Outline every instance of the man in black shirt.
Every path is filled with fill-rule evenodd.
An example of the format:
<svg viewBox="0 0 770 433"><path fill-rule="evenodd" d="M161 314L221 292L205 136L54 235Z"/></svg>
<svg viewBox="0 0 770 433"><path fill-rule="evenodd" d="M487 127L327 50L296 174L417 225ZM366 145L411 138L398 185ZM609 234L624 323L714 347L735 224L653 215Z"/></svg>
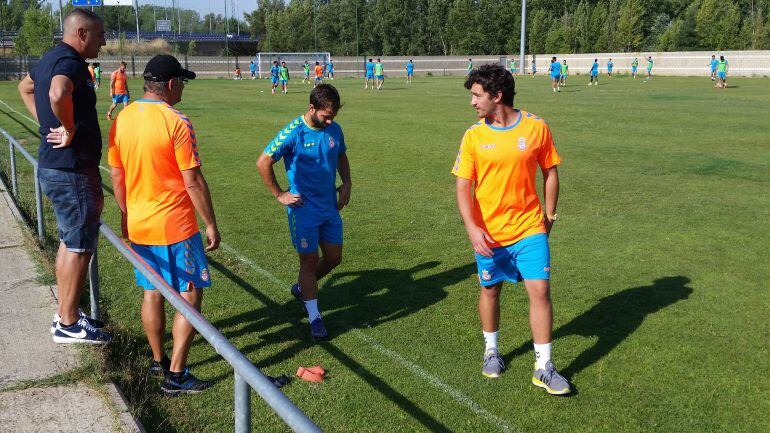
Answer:
<svg viewBox="0 0 770 433"><path fill-rule="evenodd" d="M45 53L34 70L22 80L19 86L21 97L28 110L38 119L41 142L38 153L38 179L43 191L52 203L56 216L60 242L56 263L56 275L59 304L51 326L54 341L58 343L81 343L102 344L110 341L111 337L100 330L102 324L85 316L78 306L89 262L97 244L100 216L104 201L99 170L102 144L96 109L96 96L93 90L94 85L85 60L96 58L105 42L103 20L92 12L78 7L65 16L62 43Z"/></svg>

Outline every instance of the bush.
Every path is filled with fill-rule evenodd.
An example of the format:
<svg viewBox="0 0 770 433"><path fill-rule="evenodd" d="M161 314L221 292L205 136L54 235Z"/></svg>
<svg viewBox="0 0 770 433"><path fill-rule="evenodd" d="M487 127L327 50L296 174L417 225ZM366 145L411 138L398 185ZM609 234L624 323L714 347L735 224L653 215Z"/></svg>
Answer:
<svg viewBox="0 0 770 433"><path fill-rule="evenodd" d="M103 55L112 55L119 56L129 54L141 56L148 56L160 54L170 54L172 51L172 46L165 40L159 39L148 41L141 41L138 43L135 41L126 41L121 44L121 40L109 41L106 46L102 48L100 53Z"/></svg>

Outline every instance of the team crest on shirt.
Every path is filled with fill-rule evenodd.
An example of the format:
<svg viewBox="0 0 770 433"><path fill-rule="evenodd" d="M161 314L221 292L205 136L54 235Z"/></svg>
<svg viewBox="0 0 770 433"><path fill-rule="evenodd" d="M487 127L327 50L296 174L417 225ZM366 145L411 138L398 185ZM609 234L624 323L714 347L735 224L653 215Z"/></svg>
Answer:
<svg viewBox="0 0 770 433"><path fill-rule="evenodd" d="M308 248L308 243L306 239L305 238L301 238L300 243L301 248L305 249Z"/></svg>
<svg viewBox="0 0 770 433"><path fill-rule="evenodd" d="M210 280L209 279L209 274L207 269L205 268L201 270L201 280L206 281Z"/></svg>
<svg viewBox="0 0 770 433"><path fill-rule="evenodd" d="M520 151L525 151L527 147L525 137L521 136L518 140L518 144L517 146Z"/></svg>
<svg viewBox="0 0 770 433"><path fill-rule="evenodd" d="M487 281L491 280L492 277L488 270L484 269L481 273L481 279L485 281Z"/></svg>
<svg viewBox="0 0 770 433"><path fill-rule="evenodd" d="M335 147L336 143L333 137L329 137L329 147L330 149Z"/></svg>

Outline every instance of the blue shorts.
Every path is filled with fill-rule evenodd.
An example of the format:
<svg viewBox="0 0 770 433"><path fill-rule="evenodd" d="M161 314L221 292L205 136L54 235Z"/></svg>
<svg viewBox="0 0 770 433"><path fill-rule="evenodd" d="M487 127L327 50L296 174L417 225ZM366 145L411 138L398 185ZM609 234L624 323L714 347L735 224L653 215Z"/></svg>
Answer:
<svg viewBox="0 0 770 433"><path fill-rule="evenodd" d="M271 77L271 83L274 84L278 84L278 78L276 77Z"/></svg>
<svg viewBox="0 0 770 433"><path fill-rule="evenodd" d="M384 79L384 75L376 75L376 77L377 79L382 80Z"/></svg>
<svg viewBox="0 0 770 433"><path fill-rule="evenodd" d="M632 67L632 73L636 73L637 71L637 67Z"/></svg>
<svg viewBox="0 0 770 433"><path fill-rule="evenodd" d="M367 80L371 79L375 78L374 77L373 73L366 73L366 78Z"/></svg>
<svg viewBox="0 0 770 433"><path fill-rule="evenodd" d="M486 257L479 254L475 254L477 264L479 283L485 287L505 281L514 283L524 280L550 280L550 254L547 235L542 233L526 237L511 245L492 249L493 257Z"/></svg>
<svg viewBox="0 0 770 433"><path fill-rule="evenodd" d="M113 103L128 103L130 98L129 99L129 94L114 94L112 99Z"/></svg>
<svg viewBox="0 0 770 433"><path fill-rule="evenodd" d="M318 250L319 242L323 242L335 245L343 245L343 225L342 220L338 212L327 215L321 215L306 206L295 208L288 208L288 216L290 233L293 244L298 253L303 254L315 252Z"/></svg>
<svg viewBox="0 0 770 433"><path fill-rule="evenodd" d="M551 74L551 78L552 80L556 80L560 79L561 75L559 74Z"/></svg>
<svg viewBox="0 0 770 433"><path fill-rule="evenodd" d="M51 169L42 167L37 170L42 191L51 201L56 217L59 240L65 244L68 251L76 253L92 252L96 250L99 232L100 218L104 203L104 197L101 182L101 177L98 168L74 169Z"/></svg>
<svg viewBox="0 0 770 433"><path fill-rule="evenodd" d="M321 82L323 81L323 77L315 77L315 82Z"/></svg>
<svg viewBox="0 0 770 433"><path fill-rule="evenodd" d="M187 239L170 245L143 245L131 243L132 247L148 266L156 272L173 288L179 292L188 291L190 283L196 288L210 287L210 277L200 232ZM147 290L155 290L154 285L136 269L134 271L137 285Z"/></svg>
<svg viewBox="0 0 770 433"><path fill-rule="evenodd" d="M282 79L280 80L279 80L281 85L285 85L286 84L288 80L284 80Z"/></svg>
<svg viewBox="0 0 770 433"><path fill-rule="evenodd" d="M590 72L590 76L592 77L596 77L598 76L598 72Z"/></svg>
<svg viewBox="0 0 770 433"><path fill-rule="evenodd" d="M612 68L608 68L608 73L612 73L613 69Z"/></svg>
<svg viewBox="0 0 770 433"><path fill-rule="evenodd" d="M407 72L407 76L411 77L413 76L413 72Z"/></svg>
<svg viewBox="0 0 770 433"><path fill-rule="evenodd" d="M718 72L717 74L718 78L723 80L726 79L726 72Z"/></svg>

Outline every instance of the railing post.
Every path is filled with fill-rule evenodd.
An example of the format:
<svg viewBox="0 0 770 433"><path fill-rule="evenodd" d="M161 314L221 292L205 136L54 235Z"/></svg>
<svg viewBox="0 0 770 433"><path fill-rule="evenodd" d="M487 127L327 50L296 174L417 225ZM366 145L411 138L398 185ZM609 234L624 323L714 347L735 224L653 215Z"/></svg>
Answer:
<svg viewBox="0 0 770 433"><path fill-rule="evenodd" d="M250 411L251 407L250 400L251 390L250 386L242 376L236 372L234 375L234 404L235 426L235 433L249 433L251 430L251 415Z"/></svg>
<svg viewBox="0 0 770 433"><path fill-rule="evenodd" d="M38 167L35 167L34 170L35 193L36 207L37 221L38 235L38 239L41 247L44 246L45 235L43 217L43 208L41 188L38 175Z"/></svg>
<svg viewBox="0 0 770 433"><path fill-rule="evenodd" d="M100 284L98 266L97 250L94 250L89 265L88 273L90 290L91 318L98 320L100 316L99 308L100 290Z"/></svg>
<svg viewBox="0 0 770 433"><path fill-rule="evenodd" d="M12 191L15 199L18 200L18 193L16 165L15 151L13 143L9 138L9 147L10 157L11 173Z"/></svg>

